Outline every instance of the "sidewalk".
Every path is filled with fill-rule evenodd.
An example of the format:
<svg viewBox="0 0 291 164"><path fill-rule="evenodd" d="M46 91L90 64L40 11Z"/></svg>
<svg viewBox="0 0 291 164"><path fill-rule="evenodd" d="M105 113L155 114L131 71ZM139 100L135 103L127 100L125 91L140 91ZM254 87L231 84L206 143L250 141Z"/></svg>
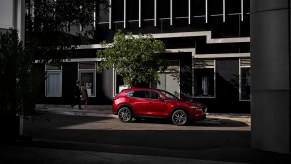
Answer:
<svg viewBox="0 0 291 164"><path fill-rule="evenodd" d="M70 105L53 105L41 104L37 104L36 107L37 110L59 114L77 115L84 116L90 116L109 117L113 117L117 118L117 116L112 114L111 105L88 105L86 109L81 110L80 111L76 105L73 109L72 109ZM230 113L207 113L207 118L208 120L217 121L227 121L231 120L241 122L249 126L251 125L251 119L250 114Z"/></svg>

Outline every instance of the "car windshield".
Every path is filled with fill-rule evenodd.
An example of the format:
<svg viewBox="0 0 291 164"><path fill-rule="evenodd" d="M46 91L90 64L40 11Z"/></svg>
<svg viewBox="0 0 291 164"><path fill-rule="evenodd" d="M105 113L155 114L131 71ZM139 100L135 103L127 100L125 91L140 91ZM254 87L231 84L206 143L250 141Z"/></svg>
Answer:
<svg viewBox="0 0 291 164"><path fill-rule="evenodd" d="M179 100L179 98L173 94L167 91L161 90L161 92L169 98L171 99L178 100Z"/></svg>

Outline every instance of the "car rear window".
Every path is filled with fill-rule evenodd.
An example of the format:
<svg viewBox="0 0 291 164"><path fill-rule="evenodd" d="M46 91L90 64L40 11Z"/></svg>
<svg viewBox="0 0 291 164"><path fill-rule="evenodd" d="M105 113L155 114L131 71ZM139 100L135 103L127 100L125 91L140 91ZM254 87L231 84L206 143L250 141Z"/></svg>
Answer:
<svg viewBox="0 0 291 164"><path fill-rule="evenodd" d="M146 98L147 96L146 95L146 91L144 90L136 90L134 91L130 91L125 94L127 97L131 97L142 98Z"/></svg>

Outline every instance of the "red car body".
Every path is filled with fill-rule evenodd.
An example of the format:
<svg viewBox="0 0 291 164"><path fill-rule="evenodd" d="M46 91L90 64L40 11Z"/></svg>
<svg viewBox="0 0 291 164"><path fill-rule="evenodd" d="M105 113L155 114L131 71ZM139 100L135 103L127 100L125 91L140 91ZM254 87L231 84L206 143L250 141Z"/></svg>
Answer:
<svg viewBox="0 0 291 164"><path fill-rule="evenodd" d="M177 125L184 125L190 120L198 120L205 119L206 117L207 108L206 105L200 103L181 100L174 95L164 90L148 88L132 88L130 89L125 89L114 97L112 106L112 110L113 114L118 115L119 119L123 122L130 122L132 118L153 117L172 118L173 123Z"/></svg>

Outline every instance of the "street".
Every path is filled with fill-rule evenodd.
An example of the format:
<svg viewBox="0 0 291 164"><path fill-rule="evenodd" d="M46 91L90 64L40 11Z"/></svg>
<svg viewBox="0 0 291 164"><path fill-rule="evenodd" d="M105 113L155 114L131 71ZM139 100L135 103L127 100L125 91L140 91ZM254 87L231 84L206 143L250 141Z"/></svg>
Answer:
<svg viewBox="0 0 291 164"><path fill-rule="evenodd" d="M32 163L139 163L219 163L261 163L264 161L271 161L279 163L283 161L290 160L288 156L255 150L251 148L251 136L249 115L239 114L209 114L207 120L193 122L186 126L177 126L172 124L169 120L151 119L146 119L138 121L133 120L131 123L121 123L117 117L112 115L107 107L104 108L100 106L85 110L76 110L64 107L54 107L42 108L37 116L24 120L24 138L14 145L0 145L0 150L4 153L0 154L0 159L5 163L15 161L28 161Z"/></svg>
<svg viewBox="0 0 291 164"><path fill-rule="evenodd" d="M93 149L96 151L120 151L121 146L123 151L131 151L128 153L142 154L149 153L151 154L156 151L142 151L145 150L168 150L165 152L176 151L194 151L212 149L220 147L233 147L250 148L250 127L241 122L228 120L229 121L224 121L211 119L207 119L202 121L197 121L186 126L179 126L173 125L169 120L148 119L137 121L133 120L133 123L123 123L119 121L117 117L103 117L70 115L43 113L37 117L24 121L24 134L32 137L40 142L44 140L49 141L59 141L71 143L78 143L95 144L95 146L90 146L82 147L86 150ZM188 155L182 152L182 156ZM123 150L126 146L127 150ZM59 144L54 145L59 147Z"/></svg>

